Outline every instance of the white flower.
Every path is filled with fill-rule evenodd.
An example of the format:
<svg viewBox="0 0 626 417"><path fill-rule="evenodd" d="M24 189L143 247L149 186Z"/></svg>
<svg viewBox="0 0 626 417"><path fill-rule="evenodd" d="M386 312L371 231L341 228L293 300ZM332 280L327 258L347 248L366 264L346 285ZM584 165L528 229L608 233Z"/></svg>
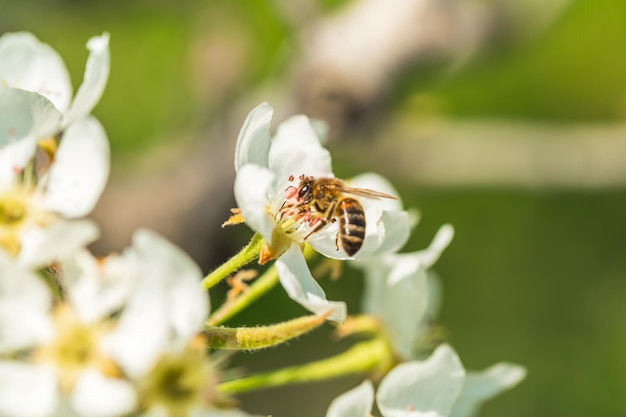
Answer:
<svg viewBox="0 0 626 417"><path fill-rule="evenodd" d="M306 240L318 252L328 257L338 259L351 259L337 242L337 221L312 234L316 223L307 214L292 209L297 203L297 187L301 176L320 178L333 177L330 154L321 144L318 133L307 117L301 115L290 118L278 127L275 137L271 139L269 131L273 109L267 104L261 104L249 114L239 135L235 156L235 167L237 174L235 185L235 197L247 224L264 237L266 244L262 257L262 261L277 258L276 264L281 282L291 298L318 315L333 309L330 319L343 322L346 312L344 303L328 303L322 289L311 276L300 249ZM409 235L403 231L386 235L386 227L398 220L398 231L408 228L408 215L400 213L395 203L371 198L360 198L366 220L366 227L363 245L356 254L356 258L365 258L386 247L395 247ZM354 187L362 187L373 180L379 184L384 182L379 176L367 175L348 184Z"/></svg>
<svg viewBox="0 0 626 417"><path fill-rule="evenodd" d="M98 230L92 223L84 221L64 221L84 216L93 209L106 183L109 171L109 146L105 132L97 120L88 115L99 99L105 86L109 70L108 35L93 38L87 43L90 51L83 83L73 100L69 76L61 59L49 46L41 43L29 33L4 34L0 39L0 247L24 264L41 265L65 257L95 239ZM56 135L61 137L60 145L54 156L54 161L48 172L42 172L36 164L28 164L34 157L38 141L44 140Z"/></svg>
<svg viewBox="0 0 626 417"><path fill-rule="evenodd" d="M362 302L363 312L379 318L385 326L396 355L405 360L413 358L417 340L424 331L428 319L432 318L438 302L437 297L433 292L437 289L436 283L428 271L451 241L454 233L452 226L444 225L440 229L429 247L425 250L409 253L401 253L387 252L379 256L356 262L351 262L353 266L364 270L365 284Z"/></svg>
<svg viewBox="0 0 626 417"><path fill-rule="evenodd" d="M109 35L105 34L89 39L87 46L89 53L83 81L76 94L72 99L72 88L68 72L60 56L48 45L37 40L32 34L25 32L4 34L0 39L0 84L10 87L34 92L48 99L62 115L58 128L62 130L75 121L89 114L99 100L104 90L109 74Z"/></svg>
<svg viewBox="0 0 626 417"><path fill-rule="evenodd" d="M516 365L501 363L481 373L467 374L454 350L446 344L439 346L427 360L407 362L397 366L388 373L381 382L376 393L376 401L383 417L470 417L478 408L481 402L505 390L513 387L525 377L525 369ZM366 417L370 415L374 397L374 389L370 381L366 381L359 386L338 397L330 404L326 417Z"/></svg>
<svg viewBox="0 0 626 417"><path fill-rule="evenodd" d="M121 306L130 289L129 283L112 273L118 260L112 258L101 265L86 252L82 252L63 266L68 278L67 292L68 302L56 305L53 309L50 293L39 277L21 267L14 261L0 253L0 324L2 328L0 345L0 415L35 417L48 417L66 406L79 415L110 417L131 411L136 401L135 391L130 382L120 378L119 371L106 351L105 341L112 331L110 318ZM89 287L98 287L98 291L85 290Z"/></svg>
<svg viewBox="0 0 626 417"><path fill-rule="evenodd" d="M84 250L61 264L67 299L51 310L51 296L38 277L20 267L16 263L0 253L0 415L35 417L52 415L66 409L80 416L115 416L138 411L149 413L165 409L167 415L190 410L179 415L193 415L193 409L200 413L209 406L206 395L214 391L215 374L201 345L196 346L195 338L209 312L208 296L200 285L202 273L186 254L163 239L147 231L139 231L134 236L133 245L117 257L111 256L100 262Z"/></svg>

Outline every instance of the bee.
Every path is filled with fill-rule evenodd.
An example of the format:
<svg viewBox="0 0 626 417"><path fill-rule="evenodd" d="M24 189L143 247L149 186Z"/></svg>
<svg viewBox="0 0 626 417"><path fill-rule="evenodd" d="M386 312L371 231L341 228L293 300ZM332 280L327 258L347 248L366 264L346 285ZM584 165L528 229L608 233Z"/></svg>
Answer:
<svg viewBox="0 0 626 417"><path fill-rule="evenodd" d="M341 179L327 177L317 178L302 175L297 189L298 203L298 208L301 213L307 212L311 217L309 224L313 226L313 230L306 236L305 240L312 235L322 230L335 221L339 222L335 243L338 251L339 243L348 256L353 256L361 249L365 237L366 221L363 205L354 196L370 198L384 198L395 199L397 198L388 194L368 189L349 187Z"/></svg>

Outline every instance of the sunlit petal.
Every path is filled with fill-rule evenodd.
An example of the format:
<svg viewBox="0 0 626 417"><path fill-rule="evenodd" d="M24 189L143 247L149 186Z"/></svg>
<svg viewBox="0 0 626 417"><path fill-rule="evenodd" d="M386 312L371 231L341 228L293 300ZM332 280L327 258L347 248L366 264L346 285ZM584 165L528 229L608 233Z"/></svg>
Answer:
<svg viewBox="0 0 626 417"><path fill-rule="evenodd" d="M49 367L33 366L21 363L0 361L0 415L15 417L48 417L52 415L57 403L57 388L55 371Z"/></svg>
<svg viewBox="0 0 626 417"><path fill-rule="evenodd" d="M325 293L311 274L309 270L301 250L297 245L292 244L290 248L276 261L275 265L278 271L280 281L283 287L290 297L313 313L320 315L332 310L329 319L339 322L343 322L346 317L346 305L342 302L327 301Z"/></svg>
<svg viewBox="0 0 626 417"><path fill-rule="evenodd" d="M457 355L452 348L445 344L439 346L428 359L422 362L417 361L400 364L390 371L381 382L376 397L378 406L385 417L447 417L462 390L465 378L465 371Z"/></svg>
<svg viewBox="0 0 626 417"><path fill-rule="evenodd" d="M270 147L270 135L269 131L273 113L272 107L266 103L262 103L250 112L245 121L240 131L236 146L235 155L235 170L238 171L244 165L250 163L264 167L268 167L268 154Z"/></svg>
<svg viewBox="0 0 626 417"><path fill-rule="evenodd" d="M89 117L80 120L70 126L64 134L49 174L44 204L47 209L60 213L66 217L71 218L84 216L90 212L97 202L106 184L108 177L110 160L108 139L100 123L94 118Z"/></svg>
<svg viewBox="0 0 626 417"><path fill-rule="evenodd" d="M481 372L468 372L466 379L465 384L458 400L454 406L450 417L470 417L476 415L481 404L504 391L512 388L524 379L526 375L526 369L518 365L503 362L494 365Z"/></svg>
<svg viewBox="0 0 626 417"><path fill-rule="evenodd" d="M368 417L371 411L374 399L374 389L370 381L365 381L353 389L348 391L334 399L329 408L326 414L326 417Z"/></svg>
<svg viewBox="0 0 626 417"><path fill-rule="evenodd" d="M236 178L234 190L236 201L241 211L248 226L260 233L268 242L272 242L272 236L274 228L276 224L274 220L265 210L269 200L268 196L274 180L274 176L271 171L258 165L252 164L247 164L242 166Z"/></svg>
<svg viewBox="0 0 626 417"><path fill-rule="evenodd" d="M109 33L104 33L103 35L90 38L87 43L87 47L90 53L87 62L83 81L63 119L63 127L67 126L90 113L101 97L108 79L110 62L109 49Z"/></svg>
<svg viewBox="0 0 626 417"><path fill-rule="evenodd" d="M49 99L59 111L65 112L68 107L72 94L72 89L67 70L59 54L48 45L39 41L32 34L25 32L4 34L0 39L0 84L35 92Z"/></svg>
<svg viewBox="0 0 626 417"><path fill-rule="evenodd" d="M109 378L94 370L86 370L81 375L77 381L70 399L72 407L79 415L93 417L112 417L122 415L126 415L132 411L136 404L136 394L134 389L130 383L121 379L117 379Z"/></svg>

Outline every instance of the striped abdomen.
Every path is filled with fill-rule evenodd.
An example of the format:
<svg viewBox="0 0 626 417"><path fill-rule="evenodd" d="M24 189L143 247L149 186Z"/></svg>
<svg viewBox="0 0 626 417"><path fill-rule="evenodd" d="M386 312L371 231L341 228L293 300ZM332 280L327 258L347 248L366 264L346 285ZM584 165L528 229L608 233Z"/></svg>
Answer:
<svg viewBox="0 0 626 417"><path fill-rule="evenodd" d="M345 198L338 203L335 211L339 224L338 236L337 237L341 244L341 246L348 255L352 256L358 252L362 245L365 237L365 228L366 224L364 210L362 206L358 200L351 198Z"/></svg>

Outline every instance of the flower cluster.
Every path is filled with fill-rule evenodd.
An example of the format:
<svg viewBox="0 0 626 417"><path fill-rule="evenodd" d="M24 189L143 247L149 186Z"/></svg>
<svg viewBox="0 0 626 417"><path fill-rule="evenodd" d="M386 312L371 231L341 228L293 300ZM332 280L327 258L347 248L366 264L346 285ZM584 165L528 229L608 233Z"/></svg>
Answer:
<svg viewBox="0 0 626 417"><path fill-rule="evenodd" d="M23 417L79 416L92 417L147 416L207 417L248 415L234 407L234 395L247 390L358 373L379 382L375 400L382 415L468 417L476 412L481 402L517 384L526 374L521 366L501 363L478 373L466 372L453 348L436 340L432 326L438 306L438 281L430 269L453 238L453 227L444 224L428 248L414 253L401 253L417 217L404 207L392 185L378 174L366 173L347 181L333 177L330 154L323 146L323 128L303 115L282 122L273 137L269 134L273 108L263 103L248 114L236 145L234 193L239 207L227 224L245 223L256 232L249 245L206 276L184 252L149 230L136 231L131 245L120 253L96 259L86 247L98 237L98 227L85 217L93 209L105 185L109 170L109 145L104 129L90 113L102 95L109 74L109 35L96 36L87 43L89 53L83 82L74 96L65 65L55 51L26 32L0 37L0 416ZM277 345L322 325L327 320L338 324L339 335L366 335L342 354L312 363L226 380L218 349L248 351ZM343 301L329 301L308 266L318 253L330 262L342 262L363 272L365 282L361 315L349 310ZM280 283L289 297L314 314L275 324L255 327L227 327L221 325ZM327 416L369 416L374 399L374 386L369 380L333 401ZM231 288L225 301L211 313L207 291L226 278ZM243 282L256 274L240 269L254 261L272 266L250 284Z"/></svg>

